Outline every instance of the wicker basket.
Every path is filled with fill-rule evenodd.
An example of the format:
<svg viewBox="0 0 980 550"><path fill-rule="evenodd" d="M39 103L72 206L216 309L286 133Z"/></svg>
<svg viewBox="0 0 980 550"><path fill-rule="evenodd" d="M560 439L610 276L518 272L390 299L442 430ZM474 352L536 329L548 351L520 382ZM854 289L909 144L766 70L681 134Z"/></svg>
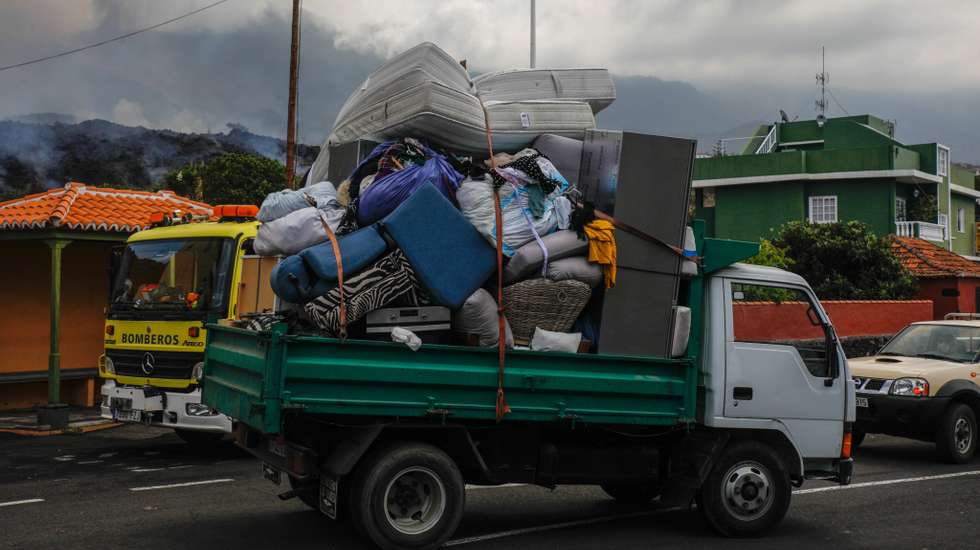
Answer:
<svg viewBox="0 0 980 550"><path fill-rule="evenodd" d="M591 289L588 284L574 280L553 281L548 279L539 278L518 282L503 289L506 316L511 326L515 339L531 340L536 326L549 331L565 332L569 330L587 303L591 295Z"/></svg>

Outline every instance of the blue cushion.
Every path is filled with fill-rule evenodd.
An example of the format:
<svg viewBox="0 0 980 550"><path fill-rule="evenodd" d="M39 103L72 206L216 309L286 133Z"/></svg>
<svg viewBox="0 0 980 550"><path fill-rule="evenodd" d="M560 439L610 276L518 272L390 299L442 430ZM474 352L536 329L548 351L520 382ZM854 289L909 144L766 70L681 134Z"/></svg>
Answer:
<svg viewBox="0 0 980 550"><path fill-rule="evenodd" d="M338 243L342 257L345 277L361 270L369 265L387 250L387 244L380 234L375 226L368 226L347 235L338 237ZM337 264L331 243L327 241L301 251L299 255L317 278L335 287L337 280Z"/></svg>
<svg viewBox="0 0 980 550"><path fill-rule="evenodd" d="M304 303L313 297L308 294L316 281L302 260L297 254L286 258L279 262L271 272L271 285L274 292L284 301L297 304Z"/></svg>
<svg viewBox="0 0 980 550"><path fill-rule="evenodd" d="M421 187L382 221L384 231L394 240L405 254L415 271L419 281L426 289L435 304L458 309L473 292L479 289L496 268L496 252L473 226L436 187L427 183Z"/></svg>

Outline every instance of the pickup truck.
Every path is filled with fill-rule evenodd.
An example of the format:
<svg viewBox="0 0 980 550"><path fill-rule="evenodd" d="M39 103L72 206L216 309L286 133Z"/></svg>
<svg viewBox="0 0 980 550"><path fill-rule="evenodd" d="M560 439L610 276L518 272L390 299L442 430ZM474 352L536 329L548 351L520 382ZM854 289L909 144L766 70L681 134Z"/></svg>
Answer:
<svg viewBox="0 0 980 550"><path fill-rule="evenodd" d="M235 420L235 442L261 460L266 477L273 481L288 480L292 487L281 498L297 497L332 518L346 522L384 549L435 548L449 540L463 516L466 484L598 484L613 498L629 503L694 502L711 527L728 536L747 536L777 525L789 507L792 488L811 478L846 484L851 480L850 431L854 416L854 386L832 324L805 279L780 269L736 263L757 253L758 244L703 238L703 225L695 221L694 233L703 260L697 276L683 281L679 302L691 310L690 340L678 357L631 356L525 351L508 351L503 383L511 413L495 422L498 363L495 349L427 344L414 352L403 344L336 339L287 333L285 323L262 332L215 325L209 327L204 370L203 401ZM780 323L800 323L824 338L782 342L739 327L745 322L764 326L765 319L749 319L737 311L740 301L792 301Z"/></svg>
<svg viewBox="0 0 980 550"><path fill-rule="evenodd" d="M961 464L971 461L977 448L978 420L980 413L980 385L976 382L980 368L980 322L975 314L954 314L947 315L945 320L912 323L903 329L874 356L849 360L857 385L857 420L855 424L853 440L855 446L860 445L867 433L881 433L933 442L940 457L945 461Z"/></svg>

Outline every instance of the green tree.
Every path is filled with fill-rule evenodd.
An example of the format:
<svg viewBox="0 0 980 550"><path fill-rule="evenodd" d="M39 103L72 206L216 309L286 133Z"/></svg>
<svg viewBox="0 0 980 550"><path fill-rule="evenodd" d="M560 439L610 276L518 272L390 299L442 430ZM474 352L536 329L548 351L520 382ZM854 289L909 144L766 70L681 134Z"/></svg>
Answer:
<svg viewBox="0 0 980 550"><path fill-rule="evenodd" d="M891 252L890 238L876 236L866 224L856 221L827 224L817 224L793 221L780 227L772 241L773 246L783 250L792 263L786 269L805 277L820 299L907 299L913 297L917 287L915 279Z"/></svg>
<svg viewBox="0 0 980 550"><path fill-rule="evenodd" d="M173 191L178 194L206 202L213 205L222 204L250 204L259 205L268 194L283 188L285 180L285 167L277 161L258 155L239 153L225 153L206 162L192 163L169 173L164 178L162 187Z"/></svg>
<svg viewBox="0 0 980 550"><path fill-rule="evenodd" d="M775 246L772 241L765 239L761 239L759 253L745 261L746 263L765 266L776 267L782 269L789 269L794 262L787 254L788 249Z"/></svg>

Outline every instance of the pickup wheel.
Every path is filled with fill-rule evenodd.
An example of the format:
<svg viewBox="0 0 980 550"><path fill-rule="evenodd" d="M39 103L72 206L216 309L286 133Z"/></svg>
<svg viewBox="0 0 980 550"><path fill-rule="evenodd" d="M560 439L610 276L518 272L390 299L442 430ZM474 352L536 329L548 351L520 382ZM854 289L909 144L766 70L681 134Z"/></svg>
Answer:
<svg viewBox="0 0 980 550"><path fill-rule="evenodd" d="M971 461L977 446L977 420L974 411L965 403L953 402L946 410L941 418L936 436L936 447L940 457L949 462L957 464L962 464Z"/></svg>
<svg viewBox="0 0 980 550"><path fill-rule="evenodd" d="M791 490L789 475L778 454L768 445L753 441L735 442L725 449L702 486L697 499L699 509L706 520L713 529L723 535L733 537L753 536L775 526L784 516L790 504Z"/></svg>
<svg viewBox="0 0 980 550"><path fill-rule="evenodd" d="M613 498L620 503L631 506L641 506L649 503L655 498L660 495L660 488L657 484L638 482L627 482L618 481L602 483L600 486L606 494Z"/></svg>
<svg viewBox="0 0 980 550"><path fill-rule="evenodd" d="M465 499L464 484L460 471L451 458L439 448L424 443L399 443L375 449L357 467L350 498L355 527L383 550L436 549L448 541L458 526L462 517Z"/></svg>

